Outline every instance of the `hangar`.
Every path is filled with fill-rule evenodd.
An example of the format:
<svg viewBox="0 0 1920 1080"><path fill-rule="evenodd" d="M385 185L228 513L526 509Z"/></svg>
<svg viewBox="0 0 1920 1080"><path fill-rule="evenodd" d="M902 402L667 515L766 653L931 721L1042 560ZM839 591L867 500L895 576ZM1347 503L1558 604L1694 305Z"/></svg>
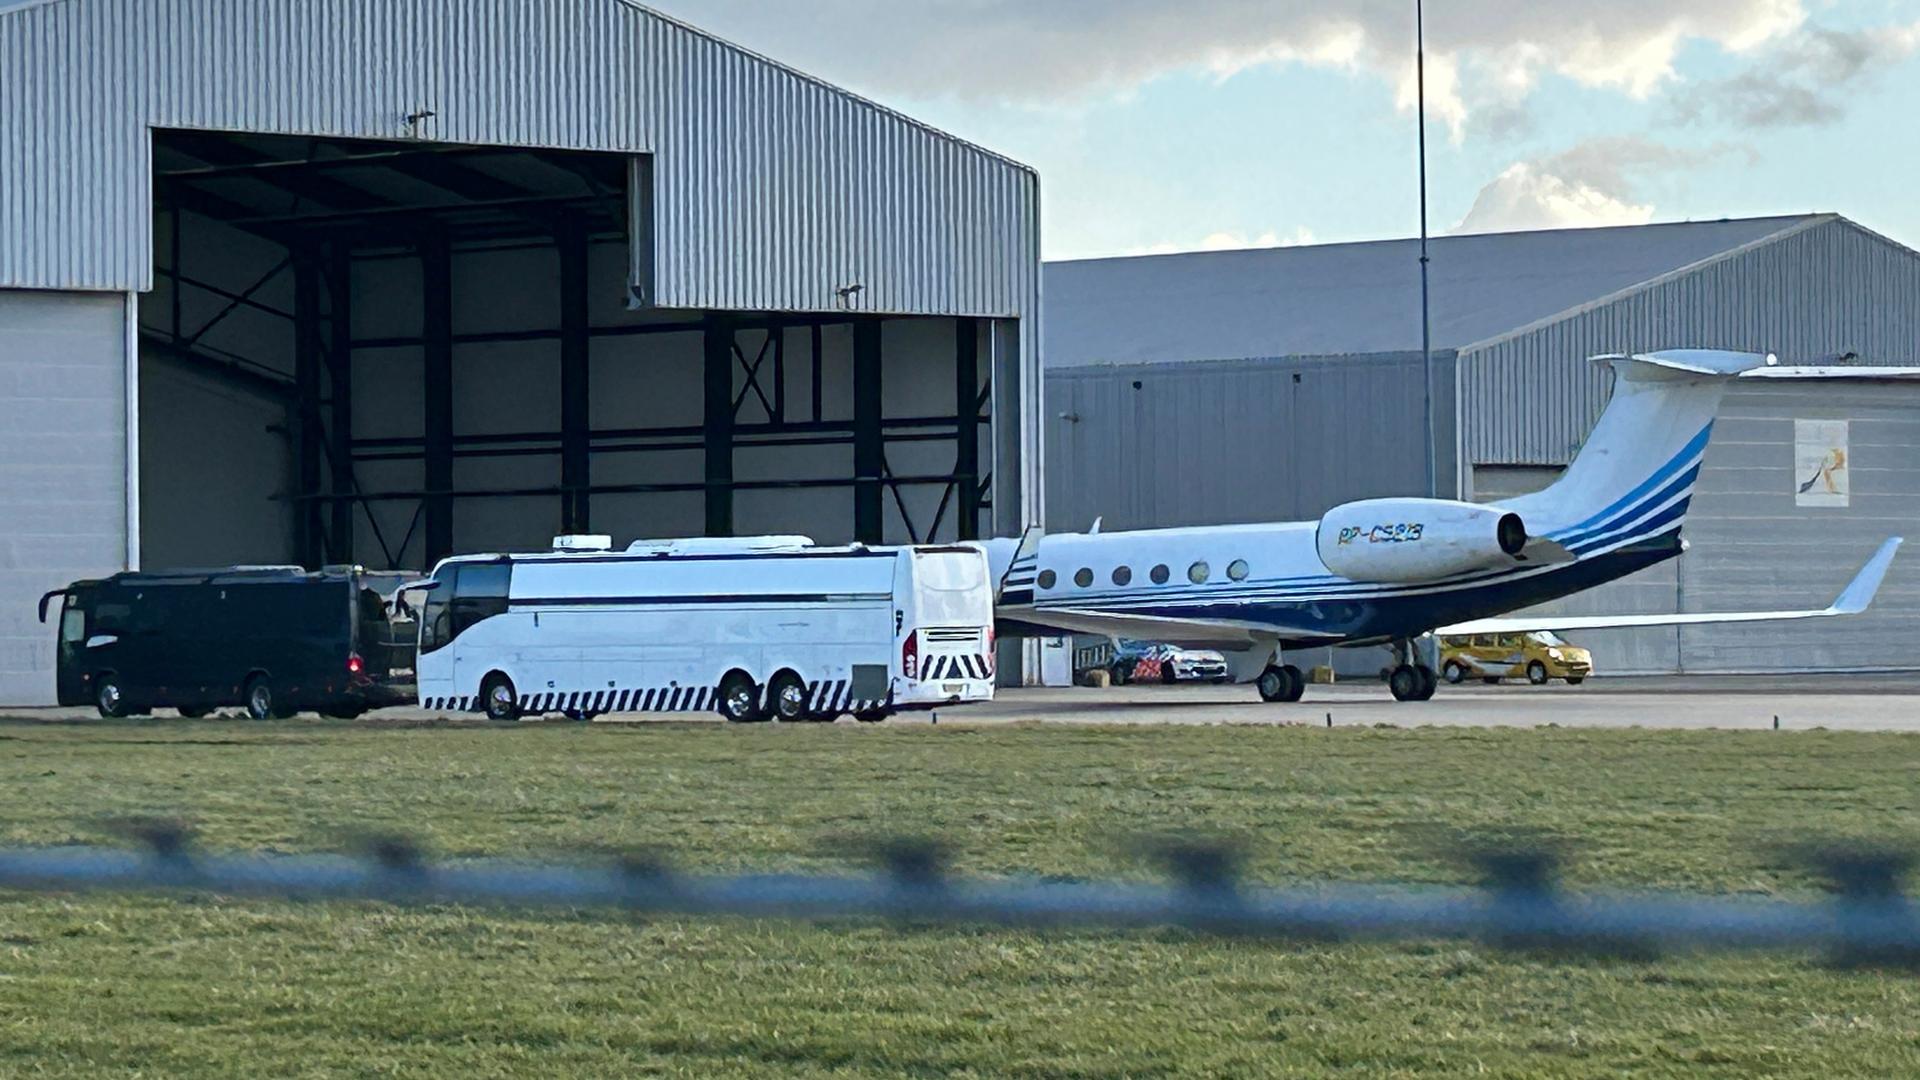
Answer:
<svg viewBox="0 0 1920 1080"><path fill-rule="evenodd" d="M154 0L0 0L0 521L0 705L50 701L52 642L32 610L44 589L125 568L258 563L423 568L450 552L543 547L557 531L640 537L800 531L825 541L899 542L1015 533L1039 511L1038 182L1034 171L626 0L531 4L512 0Z"/></svg>
<svg viewBox="0 0 1920 1080"><path fill-rule="evenodd" d="M1083 530L1098 517L1107 529L1312 518L1349 499L1426 493L1430 455L1439 496L1486 500L1542 488L1568 463L1608 397L1606 377L1584 361L1591 354L1692 346L1775 352L1785 363L1920 364L1920 254L1834 214L1437 238L1431 243L1434 441L1425 442L1417 240L1059 262L1045 267L1048 529ZM1570 612L1768 609L1824 605L1885 536L1920 538L1920 385L1852 378L1843 382L1743 384L1731 394L1715 427L1685 531L1692 548L1683 558L1561 603ZM1920 551L1905 552L1869 615L1830 623L1667 628L1582 634L1602 672L1679 673L1920 668L1912 627L1920 616ZM1798 490L1808 442L1838 437L1851 473L1846 497L1809 498ZM1376 656L1336 654L1354 672L1378 667Z"/></svg>

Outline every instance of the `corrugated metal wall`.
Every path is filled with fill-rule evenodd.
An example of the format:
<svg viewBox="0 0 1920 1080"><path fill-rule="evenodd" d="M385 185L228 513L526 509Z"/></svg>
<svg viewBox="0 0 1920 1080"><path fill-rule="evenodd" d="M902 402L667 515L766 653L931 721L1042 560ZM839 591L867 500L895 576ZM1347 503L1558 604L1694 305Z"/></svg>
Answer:
<svg viewBox="0 0 1920 1080"><path fill-rule="evenodd" d="M1739 383L1721 409L1684 528L1690 550L1672 562L1540 609L1561 613L1595 613L1795 609L1825 606L1885 537L1902 534L1910 539L1869 612L1862 616L1809 622L1601 631L1572 635L1595 652L1597 670L1606 673L1818 671L1920 667L1920 549L1920 413L1920 387L1906 382ZM1845 509L1796 506L1794 419L1847 419L1852 497Z"/></svg>
<svg viewBox="0 0 1920 1080"><path fill-rule="evenodd" d="M1419 353L1399 353L1360 357L1295 358L1078 367L1052 370L1047 375L1047 523L1052 531L1083 531L1099 516L1108 529L1309 519L1345 500L1425 493ZM1450 394L1436 394L1438 441L1444 452L1452 446ZM1451 386L1451 354L1436 354L1435 386ZM1439 470L1444 494L1452 495L1453 461L1443 455Z"/></svg>
<svg viewBox="0 0 1920 1080"><path fill-rule="evenodd" d="M1604 305L1514 337L1461 350L1461 390L1465 457L1481 464L1564 464L1585 437L1608 399L1608 380L1584 360L1597 353L1700 347L1776 352L1789 363L1852 350L1865 362L1894 365L1920 362L1920 256L1843 220L1830 218Z"/></svg>
<svg viewBox="0 0 1920 1080"><path fill-rule="evenodd" d="M537 146L655 154L656 295L662 306L828 311L842 305L836 290L859 284L851 306L868 311L1022 317L1038 308L1038 180L1032 171L622 0L552 3L486 0L60 0L0 15L0 287L145 291L152 283L148 126ZM420 109L434 112L414 130L404 118Z"/></svg>

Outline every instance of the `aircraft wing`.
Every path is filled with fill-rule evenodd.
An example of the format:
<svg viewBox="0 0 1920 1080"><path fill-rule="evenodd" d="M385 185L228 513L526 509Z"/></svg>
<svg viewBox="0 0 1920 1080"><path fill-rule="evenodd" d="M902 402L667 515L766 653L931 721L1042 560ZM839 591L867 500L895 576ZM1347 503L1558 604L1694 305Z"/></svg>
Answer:
<svg viewBox="0 0 1920 1080"><path fill-rule="evenodd" d="M1886 540L1830 605L1822 609L1699 613L1601 615L1597 616L1565 615L1510 616L1480 619L1437 628L1434 633L1447 636L1705 624L1799 620L1859 614L1867 610L1884 579L1904 538L1894 537Z"/></svg>

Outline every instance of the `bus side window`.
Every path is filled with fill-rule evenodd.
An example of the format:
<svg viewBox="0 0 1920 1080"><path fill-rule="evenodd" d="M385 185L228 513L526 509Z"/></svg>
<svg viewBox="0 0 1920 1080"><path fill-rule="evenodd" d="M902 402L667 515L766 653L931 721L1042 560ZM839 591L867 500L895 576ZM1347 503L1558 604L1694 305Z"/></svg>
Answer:
<svg viewBox="0 0 1920 1080"><path fill-rule="evenodd" d="M452 635L457 636L485 618L506 613L507 609L511 564L507 562L471 563L462 565L453 589L452 612Z"/></svg>
<svg viewBox="0 0 1920 1080"><path fill-rule="evenodd" d="M101 603L96 605L93 614L94 632L99 633L129 633L133 609L126 603Z"/></svg>

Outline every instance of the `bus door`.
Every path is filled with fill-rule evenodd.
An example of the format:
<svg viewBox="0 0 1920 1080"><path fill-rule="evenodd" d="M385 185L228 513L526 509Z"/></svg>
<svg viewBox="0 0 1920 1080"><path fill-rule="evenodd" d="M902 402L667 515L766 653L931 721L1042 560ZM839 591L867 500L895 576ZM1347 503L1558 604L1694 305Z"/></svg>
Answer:
<svg viewBox="0 0 1920 1080"><path fill-rule="evenodd" d="M506 666L506 660L494 649L476 648L463 639L479 622L507 612L511 565L508 560L489 563L465 562L443 566L436 576L439 586L429 591L421 618L418 675L423 683L440 678L451 678L453 693L464 694L477 690L479 680L495 667Z"/></svg>

